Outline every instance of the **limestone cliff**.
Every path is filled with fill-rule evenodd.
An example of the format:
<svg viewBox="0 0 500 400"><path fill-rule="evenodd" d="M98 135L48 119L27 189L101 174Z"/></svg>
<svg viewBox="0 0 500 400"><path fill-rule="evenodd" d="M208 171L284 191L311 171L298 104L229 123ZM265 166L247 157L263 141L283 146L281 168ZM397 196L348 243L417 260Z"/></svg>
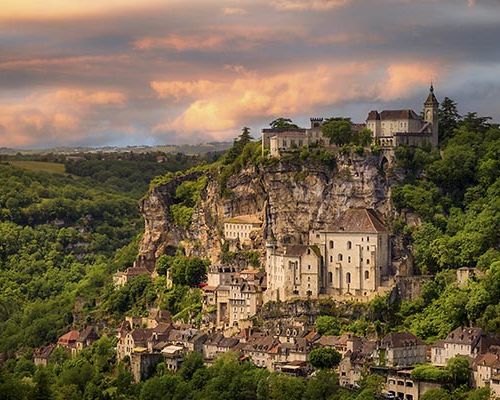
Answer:
<svg viewBox="0 0 500 400"><path fill-rule="evenodd" d="M306 243L309 230L331 227L334 220L341 212L352 207L372 207L387 216L391 215L389 179L381 169L381 157L372 155L368 156L337 156L336 167L332 168L321 162L293 160L271 162L248 166L227 180L227 189L224 196L215 172L210 172L207 186L203 191L193 214L191 226L186 229L175 224L168 209L174 200L175 188L184 181L199 178L201 171L177 177L168 183L153 187L141 203L141 210L145 220L145 232L140 248L142 259L152 264L157 257L182 244L189 254L204 256L216 262L220 255L223 241L223 222L225 218L240 215L261 213L264 221L261 237L252 243L255 249L264 251L264 241L273 237L280 243Z"/></svg>

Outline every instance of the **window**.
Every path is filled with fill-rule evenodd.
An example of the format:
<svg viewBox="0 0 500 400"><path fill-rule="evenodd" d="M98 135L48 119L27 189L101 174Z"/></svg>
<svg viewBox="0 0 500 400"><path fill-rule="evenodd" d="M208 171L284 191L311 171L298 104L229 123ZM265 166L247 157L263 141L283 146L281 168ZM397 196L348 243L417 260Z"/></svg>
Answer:
<svg viewBox="0 0 500 400"><path fill-rule="evenodd" d="M342 254L338 254L338 261L343 261L343 257Z"/></svg>
<svg viewBox="0 0 500 400"><path fill-rule="evenodd" d="M334 243L331 239L329 242L329 248L332 249L334 248Z"/></svg>
<svg viewBox="0 0 500 400"><path fill-rule="evenodd" d="M366 264L370 264L370 260L368 259L366 259Z"/></svg>
<svg viewBox="0 0 500 400"><path fill-rule="evenodd" d="M333 282L333 276L332 272L329 272L328 275L328 280L330 284Z"/></svg>
<svg viewBox="0 0 500 400"><path fill-rule="evenodd" d="M352 257L348 256L348 263L351 263L351 258Z"/></svg>
<svg viewBox="0 0 500 400"><path fill-rule="evenodd" d="M407 387L413 387L413 382L407 381L406 384Z"/></svg>
<svg viewBox="0 0 500 400"><path fill-rule="evenodd" d="M351 249L352 247L352 243L353 242L349 241L347 243L347 249Z"/></svg>
<svg viewBox="0 0 500 400"><path fill-rule="evenodd" d="M369 279L369 271L365 271L364 276L365 274L365 279Z"/></svg>
<svg viewBox="0 0 500 400"><path fill-rule="evenodd" d="M348 272L346 275L346 283L349 284L351 283L351 273Z"/></svg>
<svg viewBox="0 0 500 400"><path fill-rule="evenodd" d="M330 256L330 262L333 262L333 256Z"/></svg>

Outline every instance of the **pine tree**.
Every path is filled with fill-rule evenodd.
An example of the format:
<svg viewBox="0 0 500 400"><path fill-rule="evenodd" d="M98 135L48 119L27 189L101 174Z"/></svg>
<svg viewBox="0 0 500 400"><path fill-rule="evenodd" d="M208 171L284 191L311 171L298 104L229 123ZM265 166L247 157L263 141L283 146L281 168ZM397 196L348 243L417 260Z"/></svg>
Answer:
<svg viewBox="0 0 500 400"><path fill-rule="evenodd" d="M445 97L439 108L439 141L442 145L454 135L454 131L458 126L461 120L461 116L459 114L457 110L457 106L456 102L449 98Z"/></svg>

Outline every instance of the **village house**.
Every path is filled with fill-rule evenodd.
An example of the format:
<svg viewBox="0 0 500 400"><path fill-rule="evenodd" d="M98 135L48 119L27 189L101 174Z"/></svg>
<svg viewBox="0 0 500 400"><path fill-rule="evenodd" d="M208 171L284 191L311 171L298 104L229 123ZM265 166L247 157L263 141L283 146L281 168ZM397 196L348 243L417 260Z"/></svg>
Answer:
<svg viewBox="0 0 500 400"><path fill-rule="evenodd" d="M285 245L280 251L275 242L269 242L266 246L266 261L267 289L265 293L266 301L285 301L295 298L318 298L320 292L321 272L321 255L318 246L300 245Z"/></svg>
<svg viewBox="0 0 500 400"><path fill-rule="evenodd" d="M369 370L369 366L372 361L372 352L360 350L354 351L348 350L344 355L338 366L339 385L343 387L352 388L357 388L363 378Z"/></svg>
<svg viewBox="0 0 500 400"><path fill-rule="evenodd" d="M146 352L148 349L148 340L151 336L153 331L152 329L137 328L125 333L124 336L119 335L117 346L117 359L121 360L128 356L129 357L135 352Z"/></svg>
<svg viewBox="0 0 500 400"><path fill-rule="evenodd" d="M85 329L80 332L78 337L74 348L72 348L72 355L76 355L76 354L92 344L100 338L96 331L95 327L91 326L87 326Z"/></svg>
<svg viewBox="0 0 500 400"><path fill-rule="evenodd" d="M427 391L442 387L439 383L417 380L411 377L411 370L396 370L398 371L393 371L387 376L386 383L384 386L384 393L393 396L392 398L407 400L419 400Z"/></svg>
<svg viewBox="0 0 500 400"><path fill-rule="evenodd" d="M147 275L151 277L151 271L150 271L144 267L137 265L135 261L133 266L128 268L124 271L120 271L116 272L113 276L113 283L116 287L120 287L124 286L133 279L139 276Z"/></svg>
<svg viewBox="0 0 500 400"><path fill-rule="evenodd" d="M259 270L249 269L245 269L232 278L229 288L229 325L233 326L237 325L239 321L247 320L254 316L260 308L263 303L263 293L265 289L265 274Z"/></svg>
<svg viewBox="0 0 500 400"><path fill-rule="evenodd" d="M376 365L395 368L409 367L424 363L426 362L427 354L427 345L414 335L407 332L397 332L386 335L377 346L374 352L374 361Z"/></svg>
<svg viewBox="0 0 500 400"><path fill-rule="evenodd" d="M166 366L168 370L175 372L179 369L183 361L186 350L185 347L177 345L168 345L161 350L161 354L163 355Z"/></svg>
<svg viewBox="0 0 500 400"><path fill-rule="evenodd" d="M474 386L478 388L491 385L491 380L500 373L500 352L498 347L495 352L490 351L490 352L480 355L474 360L472 368L473 370L473 374Z"/></svg>
<svg viewBox="0 0 500 400"><path fill-rule="evenodd" d="M33 356L33 361L36 366L42 366L46 367L48 364L50 357L52 353L56 347L56 345L52 344L48 344L50 345L40 347L35 350Z"/></svg>
<svg viewBox="0 0 500 400"><path fill-rule="evenodd" d="M322 347L326 347L333 348L343 356L344 356L349 352L356 353L362 350L365 342L365 340L357 336L350 333L346 333L340 336L332 336L326 335L322 336L316 341L316 345Z"/></svg>
<svg viewBox="0 0 500 400"><path fill-rule="evenodd" d="M473 359L479 355L487 352L490 346L499 344L499 339L486 334L482 329L475 327L459 327L449 333L445 340L439 342L431 346L431 364L438 366L445 366L450 358L457 356L467 356Z"/></svg>
<svg viewBox="0 0 500 400"><path fill-rule="evenodd" d="M234 350L239 343L239 339L235 338L226 338L221 332L217 332L208 336L206 340L203 345L203 354L205 361L209 364L219 355L226 352Z"/></svg>
<svg viewBox="0 0 500 400"><path fill-rule="evenodd" d="M62 347L66 349L71 352L72 350L76 348L77 339L79 338L80 334L77 330L71 330L65 334L60 337L57 342L57 346Z"/></svg>
<svg viewBox="0 0 500 400"><path fill-rule="evenodd" d="M423 146L428 145L434 148L438 148L439 116L438 117L439 103L434 94L434 89L431 84L429 94L424 104L423 119L414 111L410 109L392 110L385 110L379 113L378 111L370 111L366 121L366 126L373 134L375 141L384 148L392 148L403 145L416 146Z"/></svg>
<svg viewBox="0 0 500 400"><path fill-rule="evenodd" d="M252 233L257 232L261 229L262 225L261 218L257 215L240 215L242 216L237 216L224 220L224 235L225 239L232 240L237 240L242 244L246 244L251 243Z"/></svg>

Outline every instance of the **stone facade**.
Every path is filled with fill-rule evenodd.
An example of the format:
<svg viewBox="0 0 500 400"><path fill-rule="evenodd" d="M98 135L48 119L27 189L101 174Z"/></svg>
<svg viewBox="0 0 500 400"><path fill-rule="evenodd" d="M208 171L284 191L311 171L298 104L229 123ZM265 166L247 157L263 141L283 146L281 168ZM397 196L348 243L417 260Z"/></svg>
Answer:
<svg viewBox="0 0 500 400"><path fill-rule="evenodd" d="M363 299L368 299L376 294L391 289L389 278L392 273L390 266L391 260L389 233L382 221L381 216L371 209L349 209L334 221L332 229L309 232L309 245L284 245L280 251L275 243L268 243L266 251L266 271L268 279L268 288L265 295L266 301L277 300L285 301L294 298L317 298L323 295L331 297L345 297Z"/></svg>
<svg viewBox="0 0 500 400"><path fill-rule="evenodd" d="M231 218L224 221L224 238L230 240L238 240L242 243L249 243L251 240L251 236L252 232L259 231L262 226L262 222L258 215L244 215Z"/></svg>
<svg viewBox="0 0 500 400"><path fill-rule="evenodd" d="M392 148L403 145L416 146L421 146L428 145L436 149L438 145L439 120L438 115L439 103L434 94L434 89L432 85L429 94L424 104L423 119L411 109L391 110L385 110L379 113L378 111L370 111L367 118L366 123L367 128L372 131L375 141L384 148Z"/></svg>
<svg viewBox="0 0 500 400"><path fill-rule="evenodd" d="M395 367L399 368L406 367L411 367L416 365L425 363L427 358L427 345L411 333L402 332L388 334L384 337L377 346L374 353L374 360L377 365L387 367Z"/></svg>
<svg viewBox="0 0 500 400"><path fill-rule="evenodd" d="M441 387L441 385L437 383L414 380L411 376L411 370L402 370L390 373L387 377L386 383L384 387L384 392L395 397L392 398L407 400L419 400L422 395L429 390Z"/></svg>

